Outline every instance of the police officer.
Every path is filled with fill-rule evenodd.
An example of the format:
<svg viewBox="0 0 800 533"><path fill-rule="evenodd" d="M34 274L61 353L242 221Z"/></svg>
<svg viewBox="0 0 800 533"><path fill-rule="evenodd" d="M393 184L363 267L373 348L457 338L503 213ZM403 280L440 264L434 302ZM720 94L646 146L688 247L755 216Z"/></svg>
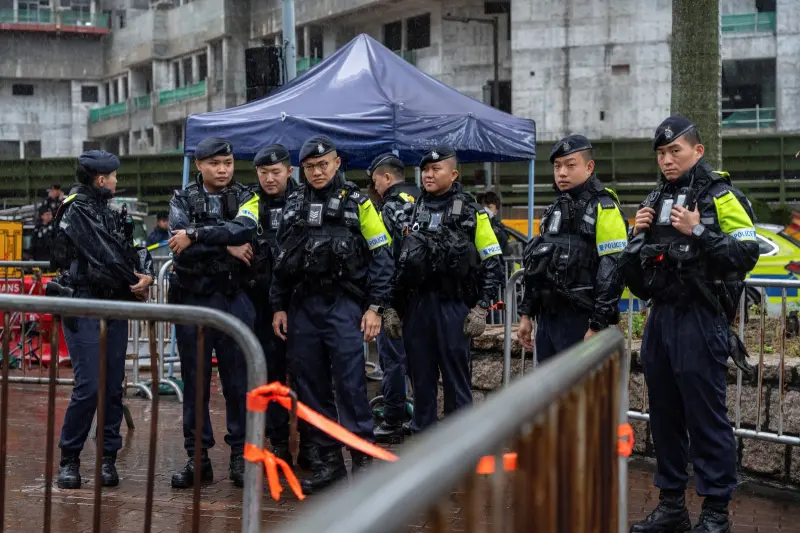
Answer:
<svg viewBox="0 0 800 533"><path fill-rule="evenodd" d="M169 214L166 212L159 212L157 215L156 227L147 235L146 244L149 247L153 245L157 245L164 241L168 241L171 236L169 229Z"/></svg>
<svg viewBox="0 0 800 533"><path fill-rule="evenodd" d="M577 343L589 338L606 327L619 322L619 301L623 288L616 266L619 254L627 244L627 226L618 206L616 195L604 185L594 173L593 149L588 139L580 135L570 135L556 143L549 158L554 167L556 199L546 210L541 220L540 233L526 248L524 255L525 285L518 336L522 345L529 349L533 348L532 331L532 316L538 321L535 339L537 361L542 362Z"/></svg>
<svg viewBox="0 0 800 533"><path fill-rule="evenodd" d="M275 144L263 147L256 155L254 159L258 181L251 189L259 197L259 222L253 244L253 257L250 267L252 277L248 285L247 292L255 307L255 331L265 353L267 364L267 374L270 380L287 383L287 362L285 341L275 335L271 325L274 314L270 305L269 296L273 265L278 253L277 231L282 218L282 211L288 196L297 188L292 176L293 169L289 153L283 145ZM289 449L289 414L286 409L273 402L268 407L266 432L272 446L273 453L291 465L294 461ZM301 422L299 426L301 435L301 452L297 463L304 468L310 468L313 449L309 447L305 423Z"/></svg>
<svg viewBox="0 0 800 533"><path fill-rule="evenodd" d="M132 223L110 209L108 203L115 193L120 162L116 156L104 151L92 150L83 153L78 159L76 174L78 184L63 201L56 218L57 231L50 265L62 273L57 282L48 285L47 294L106 300L146 300L153 277L152 259L146 249L133 247ZM79 455L85 443L97 407L100 351L98 319L69 317L64 320L64 334L73 366L75 383L70 403L66 411L60 440L61 458L57 483L61 489L75 489L81 486ZM116 455L122 444L120 429L123 413L122 396L128 337L127 320L107 320L107 356L106 399L103 442L102 485L110 487L118 485L119 479L115 466Z"/></svg>
<svg viewBox="0 0 800 533"><path fill-rule="evenodd" d="M53 241L55 236L54 213L49 205L45 204L40 208L39 213L40 219L34 228L34 232L31 244L30 253L34 261L49 261L53 245Z"/></svg>
<svg viewBox="0 0 800 533"><path fill-rule="evenodd" d="M508 232L502 223L502 202L498 194L492 191L487 192L476 195L477 202L481 204L488 215L499 244L504 255L509 254L509 236Z"/></svg>
<svg viewBox="0 0 800 533"><path fill-rule="evenodd" d="M414 388L414 411L410 431L417 432L435 423L437 419L437 383L441 371L444 394L444 412L448 414L472 402L470 367L470 340L484 332L489 307L502 282L501 251L487 214L462 187L456 180L458 176L456 153L451 146L439 146L424 155L420 163L424 191L415 206L408 224L397 266L394 306L385 316L385 332L390 339L404 337L410 374Z"/></svg>
<svg viewBox="0 0 800 533"><path fill-rule="evenodd" d="M663 176L637 213L630 243L620 258L619 267L629 288L639 297L651 300L652 309L643 334L641 356L649 391L650 425L658 463L654 483L661 490L659 506L644 520L631 525L632 533L685 532L692 528L685 504L689 442L696 476L696 492L705 498L694 532L721 533L730 531L727 506L736 483L736 444L726 410L727 357L736 354L736 339L730 330L747 272L755 266L759 253L751 207L742 193L732 186L727 173L715 171L703 158L704 150L698 130L686 117L674 116L665 120L656 130L653 146Z"/></svg>
<svg viewBox="0 0 800 533"><path fill-rule="evenodd" d="M325 136L314 136L304 143L299 154L306 180L288 197L278 233L280 252L276 262L270 297L274 311L273 326L277 336L288 339L287 354L297 385L298 398L312 409L321 413L367 441L374 441L372 416L367 396L364 366L363 343L373 340L380 330L383 311L389 302L393 263L389 247L391 240L372 202L352 183L345 181L339 170L341 162L333 142ZM311 464L312 476L301 481L304 493L314 493L347 475L339 442L315 428L309 428L311 442L318 448L319 458ZM353 474L366 466L372 458L352 449ZM337 391L334 399L332 380Z"/></svg>
<svg viewBox="0 0 800 533"><path fill-rule="evenodd" d="M381 198L380 215L392 239L392 252L395 259L399 256L402 239L402 233L413 210L414 203L421 193L416 186L405 182L405 170L403 162L391 152L377 156L372 162L367 172L377 193ZM403 424L406 419L406 355L402 339L389 339L382 329L377 338L377 345L380 363L383 371L382 386L382 393L384 400L384 420L373 430L377 442L392 443L401 443L404 439Z"/></svg>
<svg viewBox="0 0 800 533"><path fill-rule="evenodd" d="M255 315L253 305L244 291L248 264L252 259L252 241L258 221L258 197L243 185L233 181L234 159L231 143L224 139L211 137L198 143L195 153L198 174L192 184L175 192L170 204L169 222L172 235L167 243L174 254L169 297L172 303L207 307L230 313L252 329ZM206 330L204 343L205 353L197 354L197 331L195 326L176 325L176 332L184 387L183 420L184 446L189 456L186 466L172 477L171 483L174 488L187 488L195 483L194 453L202 453L200 481L212 481L213 473L207 450L215 445L209 414L209 398L213 349L216 353L226 408L227 433L225 440L230 447L229 477L237 487L243 485L246 402L246 364L240 348L228 337L215 330ZM195 406L197 357L204 357L204 378L203 405ZM202 450L195 450L195 408L204 409Z"/></svg>

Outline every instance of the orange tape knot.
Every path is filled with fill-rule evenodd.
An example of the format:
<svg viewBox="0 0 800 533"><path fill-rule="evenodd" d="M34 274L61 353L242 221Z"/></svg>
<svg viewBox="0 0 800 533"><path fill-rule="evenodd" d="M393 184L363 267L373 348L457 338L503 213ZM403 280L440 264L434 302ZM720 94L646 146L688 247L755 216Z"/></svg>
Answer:
<svg viewBox="0 0 800 533"><path fill-rule="evenodd" d="M634 433L630 423L625 423L618 426L618 455L625 457L629 457L632 453L634 445Z"/></svg>
<svg viewBox="0 0 800 533"><path fill-rule="evenodd" d="M299 482L291 468L285 461L277 457L267 450L263 450L252 444L246 443L244 450L244 456L245 460L255 463L263 463L265 468L266 475L272 498L278 502L280 499L280 495L283 490L279 480L278 465L282 468L288 484L299 500L305 499Z"/></svg>

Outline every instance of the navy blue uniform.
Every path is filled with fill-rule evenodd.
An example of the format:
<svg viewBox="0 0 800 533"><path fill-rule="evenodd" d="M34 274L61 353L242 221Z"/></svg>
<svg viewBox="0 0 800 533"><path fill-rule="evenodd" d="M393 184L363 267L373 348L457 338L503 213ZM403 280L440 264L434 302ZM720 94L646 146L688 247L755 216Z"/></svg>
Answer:
<svg viewBox="0 0 800 533"><path fill-rule="evenodd" d="M174 269L170 279L170 303L208 307L229 313L253 329L255 315L253 304L244 292L244 283L247 278L246 266L227 252L226 246L239 246L252 241L258 220L258 198L244 186L234 182L219 194L205 193L200 174L196 181L185 189L176 191L170 203L169 223L171 231L195 227L198 239L188 248L174 258ZM215 445L208 408L213 350L216 354L226 406L227 433L225 439L233 456L243 453L245 434L247 378L246 364L240 347L227 336L213 330L206 330L204 360L204 419L202 443L204 451ZM197 356L197 327L177 324L176 331L184 389L183 416L184 447L191 456L195 450L195 395Z"/></svg>
<svg viewBox="0 0 800 533"><path fill-rule="evenodd" d="M270 382L278 381L287 385L287 371L286 342L275 335L272 325L274 312L269 300L269 293L274 262L278 254L277 232L282 218L282 213L287 197L297 187L291 177L283 194L273 196L266 193L259 184L252 185L252 189L259 198L259 223L254 242L254 257L251 268L252 278L248 285L247 292L255 306L255 331L264 351L267 364L267 373ZM288 445L289 435L289 411L272 401L267 409L266 418L267 422L266 433L274 447ZM301 424L301 428L305 428L305 424Z"/></svg>
<svg viewBox="0 0 800 533"><path fill-rule="evenodd" d="M382 393L384 400L384 417L387 423L392 426L399 426L407 417L406 405L407 390L406 381L406 352L403 339L392 339L386 336L383 327L376 340L380 364L383 372L382 385ZM391 186L384 193L381 208L381 217L392 239L392 250L395 260L399 257L402 240L402 232L413 211L413 204L420 195L419 189L414 185L401 182Z"/></svg>
<svg viewBox="0 0 800 533"><path fill-rule="evenodd" d="M304 183L288 197L278 235L280 251L276 264L270 297L274 311L288 311L288 358L296 380L299 399L365 440L373 441L372 416L367 397L364 368L363 339L360 324L367 305L386 306L390 297L393 262L388 247L390 239L371 201L352 184L338 174L320 191ZM339 448L341 443L313 427L309 436L312 444L322 449Z"/></svg>
<svg viewBox="0 0 800 533"><path fill-rule="evenodd" d="M403 237L402 251L398 259L397 284L395 288L394 306L404 318L403 330L410 374L414 389L414 414L410 430L419 431L435 423L437 419L437 384L441 373L444 391L444 412L448 414L472 402L469 364L471 339L464 332L465 320L472 306L484 301L485 308L495 299L503 277L500 247L485 210L456 182L448 192L437 196L426 192L422 194L407 225L409 233Z"/></svg>
<svg viewBox="0 0 800 533"><path fill-rule="evenodd" d="M60 281L72 289L75 297L95 299L134 300L130 287L139 281L135 273L153 276L152 260L146 249L134 247L132 241L132 227L126 226L120 215L109 208L108 202L112 195L108 189L87 185L77 185L64 201L56 218L58 227L54 247L52 265L61 271ZM80 476L77 471L78 458L88 435L97 406L99 382L100 326L98 318L64 318L64 334L72 364L75 382L71 399L66 411L59 445L62 451L62 469L59 475L59 485L63 488L79 488ZM122 447L120 427L123 416L122 396L128 337L127 320L108 320L107 325L107 353L106 400L103 433L103 452L104 456L103 485L112 486L118 482L115 469L111 475L105 462L109 461L112 470L117 451ZM63 467L69 465L71 460L77 468L65 477Z"/></svg>
<svg viewBox="0 0 800 533"><path fill-rule="evenodd" d="M626 226L613 192L607 190L596 176L592 175L586 182L560 194L544 213L540 227L540 234L527 245L524 255L525 273L525 290L519 314L536 319L535 345L537 361L542 362L582 341L589 329L598 331L619 321L619 301L623 286L616 269L617 257L627 244Z"/></svg>

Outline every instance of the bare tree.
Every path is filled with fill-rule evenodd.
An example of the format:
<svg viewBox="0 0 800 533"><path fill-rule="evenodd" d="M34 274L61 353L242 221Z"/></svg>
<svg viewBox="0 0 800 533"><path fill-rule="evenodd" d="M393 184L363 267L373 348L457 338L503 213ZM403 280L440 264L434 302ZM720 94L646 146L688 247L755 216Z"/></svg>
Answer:
<svg viewBox="0 0 800 533"><path fill-rule="evenodd" d="M721 107L720 86L721 76L719 0L672 0L672 43L671 52L672 72L671 95L671 113L687 116L699 127L706 150L706 159L713 167L720 168L722 161L721 130Z"/></svg>

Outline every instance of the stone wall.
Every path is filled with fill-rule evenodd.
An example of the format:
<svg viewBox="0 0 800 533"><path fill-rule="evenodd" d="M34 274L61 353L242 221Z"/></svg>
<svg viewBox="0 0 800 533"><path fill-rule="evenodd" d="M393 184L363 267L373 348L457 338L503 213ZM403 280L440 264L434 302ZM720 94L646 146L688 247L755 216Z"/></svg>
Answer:
<svg viewBox="0 0 800 533"><path fill-rule="evenodd" d="M754 439L737 437L737 464L741 473L747 476L788 486L800 487L800 447L772 443ZM503 342L504 338L502 326L489 326L484 334L473 343L473 370L472 386L476 402L502 386L503 364ZM779 383L780 369L779 358L775 353L764 356L761 413L760 423L763 431L777 432L779 423ZM784 435L800 436L800 359L790 358L785 361L783 370L784 380L783 425ZM746 429L756 429L758 385L755 377L750 380L743 380L741 396L741 428ZM638 411L643 409L644 387L644 378L638 352L638 343L633 344L629 392L630 396L630 409ZM647 423L642 421L631 421L635 434L635 453L653 457L653 446ZM736 414L736 367L730 362L728 372L727 401L729 418L734 422ZM521 368L520 349L515 330L512 345L512 380L519 377ZM531 353L526 353L525 373L532 369ZM758 354L754 353L751 364L757 363Z"/></svg>

